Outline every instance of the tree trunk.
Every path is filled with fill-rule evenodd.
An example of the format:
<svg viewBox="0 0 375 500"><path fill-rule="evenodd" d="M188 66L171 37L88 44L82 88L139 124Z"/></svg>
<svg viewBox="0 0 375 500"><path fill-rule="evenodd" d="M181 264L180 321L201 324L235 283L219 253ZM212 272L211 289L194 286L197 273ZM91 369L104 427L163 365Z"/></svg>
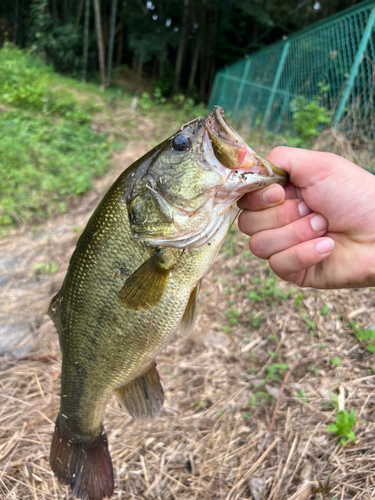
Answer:
<svg viewBox="0 0 375 500"><path fill-rule="evenodd" d="M80 23L83 9L84 0L80 0L79 2L77 14L76 21L76 22L77 27Z"/></svg>
<svg viewBox="0 0 375 500"><path fill-rule="evenodd" d="M176 92L179 86L180 79L182 67L183 58L188 34L189 7L189 0L184 0L184 8L182 22L180 42L179 45L176 62L175 71L174 92Z"/></svg>
<svg viewBox="0 0 375 500"><path fill-rule="evenodd" d="M17 37L18 21L19 1L20 0L16 0L15 5L14 21L14 25L13 42L16 44Z"/></svg>
<svg viewBox="0 0 375 500"><path fill-rule="evenodd" d="M211 26L210 49L210 68L208 72L208 79L207 96L209 96L213 83L215 75L215 69L216 63L215 59L216 51L216 45L218 26L218 6L216 1L214 5L213 21Z"/></svg>
<svg viewBox="0 0 375 500"><path fill-rule="evenodd" d="M142 77L143 67L144 56L143 53L141 53L138 58L137 65L137 75L140 79Z"/></svg>
<svg viewBox="0 0 375 500"><path fill-rule="evenodd" d="M115 25L117 6L117 0L112 0L111 22L110 23L110 33L108 45L107 69L107 84L110 85L111 79L112 65L113 53L114 37L115 29Z"/></svg>
<svg viewBox="0 0 375 500"><path fill-rule="evenodd" d="M198 66L199 58L201 50L202 42L203 25L199 29L197 36L196 44L195 44L193 56L191 68L188 83L188 90L193 88L194 86L195 79Z"/></svg>
<svg viewBox="0 0 375 500"><path fill-rule="evenodd" d="M59 20L57 4L57 0L52 0L52 8L54 23L55 25L59 24L60 20Z"/></svg>
<svg viewBox="0 0 375 500"><path fill-rule="evenodd" d="M83 80L86 80L87 71L88 55L89 33L89 22L90 4L90 0L86 0L85 5L85 9L84 30L84 37L83 58Z"/></svg>
<svg viewBox="0 0 375 500"><path fill-rule="evenodd" d="M119 35L117 49L116 65L118 68L121 64L122 60L123 40L123 23L121 20L119 31Z"/></svg>
<svg viewBox="0 0 375 500"><path fill-rule="evenodd" d="M64 5L63 3L64 11L64 23L67 23L68 13L68 0L64 0Z"/></svg>
<svg viewBox="0 0 375 500"><path fill-rule="evenodd" d="M98 48L98 54L100 74L101 82L103 87L107 86L106 85L105 64L104 49L102 31L101 19L100 6L99 0L94 0L95 17Z"/></svg>

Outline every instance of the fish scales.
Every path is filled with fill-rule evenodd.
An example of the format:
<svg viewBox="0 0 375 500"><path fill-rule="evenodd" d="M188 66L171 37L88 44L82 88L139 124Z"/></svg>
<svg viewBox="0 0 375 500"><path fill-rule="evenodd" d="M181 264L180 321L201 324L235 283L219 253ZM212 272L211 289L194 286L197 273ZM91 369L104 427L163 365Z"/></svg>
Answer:
<svg viewBox="0 0 375 500"><path fill-rule="evenodd" d="M106 405L115 390L122 406L135 418L151 418L159 413L165 399L154 359L168 343L179 327L185 336L193 327L200 281L209 269L224 239L230 224L229 207L244 193L275 182L286 183L285 173L254 153L227 123L221 108L216 108L206 119L200 118L190 123L123 172L107 193L93 214L79 240L62 287L51 303L49 312L58 330L62 354L61 405L52 441L50 460L52 469L61 483L70 485L74 496L88 500L100 500L111 497L114 491L113 471L103 421Z"/></svg>

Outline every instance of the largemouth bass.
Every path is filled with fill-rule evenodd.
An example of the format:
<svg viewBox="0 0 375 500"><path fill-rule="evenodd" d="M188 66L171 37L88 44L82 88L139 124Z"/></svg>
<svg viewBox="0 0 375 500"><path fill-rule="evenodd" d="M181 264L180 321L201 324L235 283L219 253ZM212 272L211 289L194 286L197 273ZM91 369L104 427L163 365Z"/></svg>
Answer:
<svg viewBox="0 0 375 500"><path fill-rule="evenodd" d="M217 106L208 117L195 119L148 153L123 172L108 191L92 216L79 240L60 291L52 300L49 312L58 332L62 354L61 404L52 441L50 457L51 467L60 482L69 485L77 498L95 500L113 496L114 489L113 471L103 421L106 405L114 392L127 412L135 418L152 418L162 410L164 394L154 359L178 329L186 336L193 329L200 282L209 269L222 244L230 224L230 206L245 193L275 183L285 184L287 177L285 172L253 152L225 120L223 110Z"/></svg>

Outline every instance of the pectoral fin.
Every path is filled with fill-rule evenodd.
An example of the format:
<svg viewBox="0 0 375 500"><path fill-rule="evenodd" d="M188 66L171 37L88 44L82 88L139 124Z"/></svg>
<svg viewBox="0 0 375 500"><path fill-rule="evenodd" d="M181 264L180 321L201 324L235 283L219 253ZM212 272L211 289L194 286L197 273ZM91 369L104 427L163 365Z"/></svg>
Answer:
<svg viewBox="0 0 375 500"><path fill-rule="evenodd" d="M197 315L197 311L198 297L201 284L201 279L193 290L190 295L188 303L180 324L179 331L182 336L186 338L191 334L194 328L196 320Z"/></svg>
<svg viewBox="0 0 375 500"><path fill-rule="evenodd" d="M51 300L48 310L48 314L55 325L56 326L57 317L58 303L59 297L59 293L57 293Z"/></svg>
<svg viewBox="0 0 375 500"><path fill-rule="evenodd" d="M125 306L134 309L141 309L149 307L154 307L160 300L167 286L169 277L170 270L165 268L161 267L158 252L139 267L126 281L120 292L120 298Z"/></svg>
<svg viewBox="0 0 375 500"><path fill-rule="evenodd" d="M155 417L161 410L165 399L163 388L161 384L159 374L156 368L156 363L152 363L150 367L145 373L119 389L115 392L121 405L125 407L128 412L133 418L140 419L149 419Z"/></svg>

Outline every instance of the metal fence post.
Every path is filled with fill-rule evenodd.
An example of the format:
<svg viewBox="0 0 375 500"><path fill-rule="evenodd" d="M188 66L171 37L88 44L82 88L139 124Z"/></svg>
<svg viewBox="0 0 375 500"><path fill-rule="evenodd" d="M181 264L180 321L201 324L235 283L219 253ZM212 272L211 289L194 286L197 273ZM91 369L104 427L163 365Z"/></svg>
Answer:
<svg viewBox="0 0 375 500"><path fill-rule="evenodd" d="M248 59L247 59L245 64L241 83L239 88L237 97L234 108L233 114L235 119L236 116L238 112L239 106L241 101L244 88L245 85L247 81L247 79L251 65L252 59L250 58Z"/></svg>
<svg viewBox="0 0 375 500"><path fill-rule="evenodd" d="M284 44L284 48L280 60L275 77L265 113L263 119L262 124L265 129L267 127L271 112L272 106L274 101L275 95L281 76L284 65L289 48L290 42L288 41Z"/></svg>
<svg viewBox="0 0 375 500"><path fill-rule="evenodd" d="M213 105L214 101L216 92L219 80L222 77L221 72L217 72L215 77L213 86L211 92L209 102L209 109L213 108L214 104Z"/></svg>
<svg viewBox="0 0 375 500"><path fill-rule="evenodd" d="M374 26L375 22L375 5L372 9L361 40L354 61L344 90L333 120L333 127L335 127L341 118L344 111L345 106L347 102L355 80L360 65Z"/></svg>
<svg viewBox="0 0 375 500"><path fill-rule="evenodd" d="M218 104L221 106L223 103L223 97L225 93L227 85L228 79L228 77L230 73L230 67L227 67L225 71L223 75L222 75L224 80L221 87L218 99Z"/></svg>

